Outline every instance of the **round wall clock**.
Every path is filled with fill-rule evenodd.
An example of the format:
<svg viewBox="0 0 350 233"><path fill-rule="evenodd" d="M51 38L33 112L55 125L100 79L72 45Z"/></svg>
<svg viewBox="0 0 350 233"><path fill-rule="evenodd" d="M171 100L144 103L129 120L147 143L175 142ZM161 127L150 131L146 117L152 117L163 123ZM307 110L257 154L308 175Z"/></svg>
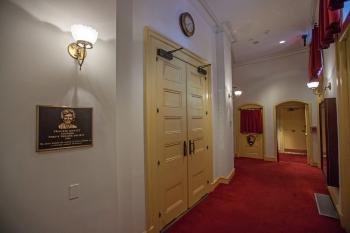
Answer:
<svg viewBox="0 0 350 233"><path fill-rule="evenodd" d="M190 37L194 35L195 30L195 26L194 21L190 13L186 12L180 15L180 26L184 34L188 37Z"/></svg>

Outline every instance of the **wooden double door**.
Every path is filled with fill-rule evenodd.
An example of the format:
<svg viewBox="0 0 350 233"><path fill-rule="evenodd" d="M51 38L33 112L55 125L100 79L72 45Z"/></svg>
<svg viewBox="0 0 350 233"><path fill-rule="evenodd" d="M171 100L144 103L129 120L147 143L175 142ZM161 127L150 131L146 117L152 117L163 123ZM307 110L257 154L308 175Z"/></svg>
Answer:
<svg viewBox="0 0 350 233"><path fill-rule="evenodd" d="M156 170L158 203L160 224L161 229L192 206L197 202L209 191L210 183L210 166L208 122L208 84L207 77L198 73L196 68L178 59L168 60L161 57L157 57L156 66L156 109L157 113L154 127L156 127L156 139L157 151L156 155L158 166Z"/></svg>

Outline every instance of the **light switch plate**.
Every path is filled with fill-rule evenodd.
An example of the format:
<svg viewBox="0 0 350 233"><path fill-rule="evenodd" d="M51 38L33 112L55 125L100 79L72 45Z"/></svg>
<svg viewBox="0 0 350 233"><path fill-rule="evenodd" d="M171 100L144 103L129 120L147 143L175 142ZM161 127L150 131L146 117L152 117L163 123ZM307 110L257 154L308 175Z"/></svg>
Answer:
<svg viewBox="0 0 350 233"><path fill-rule="evenodd" d="M80 196L80 184L71 184L69 187L69 200L74 200L79 198Z"/></svg>

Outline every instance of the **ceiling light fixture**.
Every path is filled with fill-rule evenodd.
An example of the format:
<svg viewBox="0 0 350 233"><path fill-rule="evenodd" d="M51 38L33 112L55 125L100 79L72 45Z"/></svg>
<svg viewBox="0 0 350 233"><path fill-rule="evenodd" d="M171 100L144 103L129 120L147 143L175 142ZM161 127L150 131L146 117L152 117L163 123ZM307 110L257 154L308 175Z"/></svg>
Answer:
<svg viewBox="0 0 350 233"><path fill-rule="evenodd" d="M283 40L279 42L281 44L285 44L286 42L287 41Z"/></svg>
<svg viewBox="0 0 350 233"><path fill-rule="evenodd" d="M76 42L71 43L68 47L68 52L70 56L77 60L81 71L81 68L87 55L86 49L92 49L96 41L97 41L98 33L96 30L91 27L83 25L77 24L71 26L71 32L73 37Z"/></svg>

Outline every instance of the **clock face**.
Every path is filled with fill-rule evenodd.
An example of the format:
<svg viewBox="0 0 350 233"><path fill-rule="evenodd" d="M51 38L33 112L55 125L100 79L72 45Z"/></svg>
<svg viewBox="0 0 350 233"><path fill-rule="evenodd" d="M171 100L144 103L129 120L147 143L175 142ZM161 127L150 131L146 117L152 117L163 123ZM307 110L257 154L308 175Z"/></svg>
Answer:
<svg viewBox="0 0 350 233"><path fill-rule="evenodd" d="M191 15L187 12L180 14L180 25L183 32L187 37L189 37L193 36L195 30L195 26L194 21Z"/></svg>

